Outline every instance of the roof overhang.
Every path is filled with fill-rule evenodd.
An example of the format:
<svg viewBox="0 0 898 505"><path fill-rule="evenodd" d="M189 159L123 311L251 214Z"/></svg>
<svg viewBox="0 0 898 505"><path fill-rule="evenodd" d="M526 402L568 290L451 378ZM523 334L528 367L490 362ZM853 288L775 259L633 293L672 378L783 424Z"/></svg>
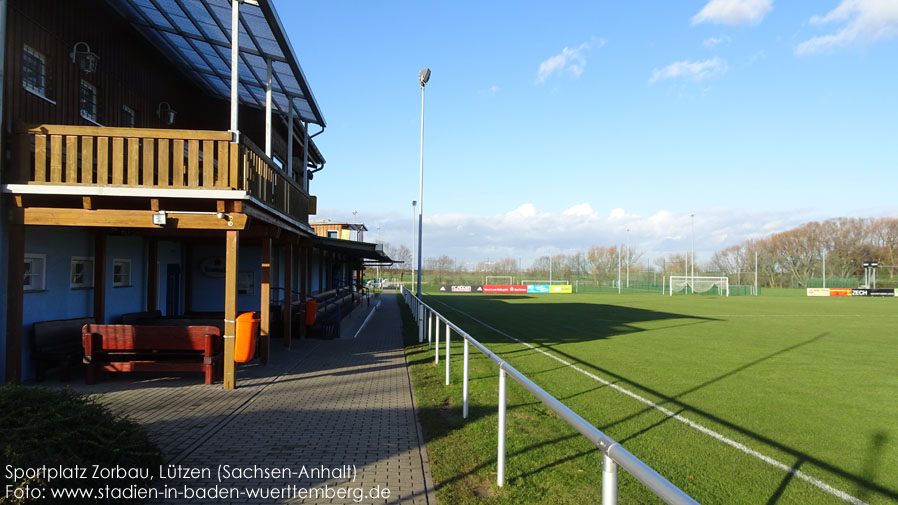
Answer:
<svg viewBox="0 0 898 505"><path fill-rule="evenodd" d="M371 263L383 265L396 263L383 251L382 244L378 244L363 242L315 236L311 240L313 246L327 250L337 251L366 261Z"/></svg>
<svg viewBox="0 0 898 505"><path fill-rule="evenodd" d="M213 97L230 100L231 24L231 0L106 0L120 13L165 56L194 82ZM267 65L271 61L272 110L287 119L292 104L295 119L325 127L326 123L296 57L285 30L270 0L241 0L239 6L240 21L239 46L239 97L242 104L264 109L266 101Z"/></svg>

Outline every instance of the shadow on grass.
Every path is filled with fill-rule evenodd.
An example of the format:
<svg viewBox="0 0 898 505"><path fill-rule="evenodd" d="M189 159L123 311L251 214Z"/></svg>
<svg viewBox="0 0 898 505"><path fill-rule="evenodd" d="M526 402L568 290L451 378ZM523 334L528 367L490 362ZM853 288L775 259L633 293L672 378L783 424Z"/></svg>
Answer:
<svg viewBox="0 0 898 505"><path fill-rule="evenodd" d="M618 382L643 391L661 399L657 404L675 406L676 414L691 412L770 447L777 449L794 457L796 462L766 503L776 504L794 477L798 467L808 463L851 482L856 486L855 495L863 501L873 493L898 501L898 492L874 482L887 440L887 434L878 433L872 438L865 467L859 475L855 474L759 433L680 400L683 396L702 389L774 357L813 343L825 337L825 333L754 360L674 395L669 395L621 375L593 364L560 350L556 346L566 343L598 340L651 330L640 327L635 323L664 321L679 322L665 327L701 324L715 319L695 316L602 304L568 303L549 302L545 303L509 304L502 300L517 297L482 295L470 297L470 301L450 295L427 295L428 303L442 304L446 309L442 313L446 316L456 313L492 330L480 343L506 343L508 335L462 311L476 305L477 312L516 322L541 318L554 323L551 344L540 338L529 339L528 343L535 348L543 348L572 363L601 373L611 382ZM605 429L651 411L654 407L648 406L639 412L605 425L599 429ZM669 417L629 436L621 442L635 438L663 424ZM501 356L507 356L516 352L530 352L529 348L505 353ZM445 303L447 298L453 298L452 305Z"/></svg>

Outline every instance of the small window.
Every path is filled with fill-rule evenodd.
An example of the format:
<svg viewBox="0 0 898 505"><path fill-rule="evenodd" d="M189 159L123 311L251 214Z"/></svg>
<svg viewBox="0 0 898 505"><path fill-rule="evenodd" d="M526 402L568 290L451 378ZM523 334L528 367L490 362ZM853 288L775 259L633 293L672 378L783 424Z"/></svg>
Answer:
<svg viewBox="0 0 898 505"><path fill-rule="evenodd" d="M131 259L114 259L112 268L113 270L113 287L127 287L131 286Z"/></svg>
<svg viewBox="0 0 898 505"><path fill-rule="evenodd" d="M23 69L22 86L28 91L44 98L47 98L47 60L46 56L27 45L23 45Z"/></svg>
<svg viewBox="0 0 898 505"><path fill-rule="evenodd" d="M339 231L332 230L328 230L327 233L327 237L330 238L339 238Z"/></svg>
<svg viewBox="0 0 898 505"><path fill-rule="evenodd" d="M70 288L89 288L93 286L93 259L84 257L72 257L71 262Z"/></svg>
<svg viewBox="0 0 898 505"><path fill-rule="evenodd" d="M46 269L46 255L40 254L25 254L24 263L24 272L23 287L24 291L41 291L45 289Z"/></svg>
<svg viewBox="0 0 898 505"><path fill-rule="evenodd" d="M136 120L135 113L133 109L123 104L122 109L122 114L121 121L123 127L132 128L136 127Z"/></svg>
<svg viewBox="0 0 898 505"><path fill-rule="evenodd" d="M84 80L81 80L80 99L81 117L97 124L98 96L97 88L93 85Z"/></svg>

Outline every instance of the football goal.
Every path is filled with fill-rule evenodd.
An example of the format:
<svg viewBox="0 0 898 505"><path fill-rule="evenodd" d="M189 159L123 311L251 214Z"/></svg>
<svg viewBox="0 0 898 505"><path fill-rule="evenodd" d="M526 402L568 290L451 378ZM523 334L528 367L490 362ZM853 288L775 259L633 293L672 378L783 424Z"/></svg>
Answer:
<svg viewBox="0 0 898 505"><path fill-rule="evenodd" d="M568 285L571 283L567 280L552 279L554 280L525 280L521 281L521 285Z"/></svg>
<svg viewBox="0 0 898 505"><path fill-rule="evenodd" d="M484 285L514 285L513 276L485 276Z"/></svg>
<svg viewBox="0 0 898 505"><path fill-rule="evenodd" d="M729 286L727 277L702 277L680 276L671 276L669 284L671 296L676 293L691 294L689 293L717 294L723 296L729 296Z"/></svg>

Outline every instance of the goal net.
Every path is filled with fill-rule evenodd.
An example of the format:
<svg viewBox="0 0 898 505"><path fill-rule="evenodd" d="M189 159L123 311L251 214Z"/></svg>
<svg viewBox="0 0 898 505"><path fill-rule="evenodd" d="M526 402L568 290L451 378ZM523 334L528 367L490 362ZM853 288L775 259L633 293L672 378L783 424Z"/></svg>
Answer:
<svg viewBox="0 0 898 505"><path fill-rule="evenodd" d="M680 276L671 276L669 286L671 296L676 293L680 293L689 294L693 293L714 294L729 296L729 285L727 277L702 277Z"/></svg>
<svg viewBox="0 0 898 505"><path fill-rule="evenodd" d="M485 276L484 285L514 285L513 276Z"/></svg>
<svg viewBox="0 0 898 505"><path fill-rule="evenodd" d="M567 280L562 280L555 279L551 280L525 280L521 281L521 285L568 285L571 283Z"/></svg>

